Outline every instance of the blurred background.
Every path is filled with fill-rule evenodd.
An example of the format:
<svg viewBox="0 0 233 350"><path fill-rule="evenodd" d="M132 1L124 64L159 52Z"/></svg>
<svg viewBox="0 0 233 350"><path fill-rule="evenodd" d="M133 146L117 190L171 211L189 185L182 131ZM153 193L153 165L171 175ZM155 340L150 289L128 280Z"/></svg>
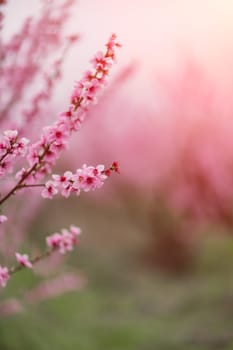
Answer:
<svg viewBox="0 0 233 350"><path fill-rule="evenodd" d="M84 164L109 164L116 159L120 165L120 175L113 176L100 191L74 198L37 201L32 193L28 193L29 203L21 207L19 201L11 210L20 214L12 229L15 233L5 242L13 252L16 244L37 251L42 244L45 234L73 224L81 226L83 232L79 248L64 259L55 255L50 261L39 263L34 276L30 271L22 271L9 283L9 287L0 295L0 349L7 350L29 349L42 350L53 349L108 350L203 349L233 349L233 97L233 22L233 2L229 0L80 0L72 6L65 29L68 33L79 32L80 38L67 55L64 63L62 80L56 86L52 99L42 112L56 117L56 113L65 109L73 84L88 67L90 58L101 49L111 33L115 32L123 45L108 84L97 105L90 108L87 121L80 132L71 139L70 149L63 154L56 169L61 172L67 169L74 170ZM17 31L27 15L38 16L42 3L38 0L20 0L9 0L6 10L4 34L7 38Z"/></svg>

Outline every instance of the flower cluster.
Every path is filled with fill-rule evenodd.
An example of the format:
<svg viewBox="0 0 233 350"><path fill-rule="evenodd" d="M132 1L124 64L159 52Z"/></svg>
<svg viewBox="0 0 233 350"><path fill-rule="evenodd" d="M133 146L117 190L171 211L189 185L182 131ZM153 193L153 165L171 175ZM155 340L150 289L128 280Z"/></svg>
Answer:
<svg viewBox="0 0 233 350"><path fill-rule="evenodd" d="M29 140L28 139L23 137L21 138L18 137L18 131L16 130L6 130L4 133L2 140L0 142L0 177L4 176L7 173L11 171L15 162L17 157L21 156L25 156L25 155L27 151L27 146L29 142Z"/></svg>
<svg viewBox="0 0 233 350"><path fill-rule="evenodd" d="M61 230L61 233L54 233L54 234L47 237L46 240L48 247L54 249L58 250L59 252L63 254L74 249L72 248L78 243L78 239L77 238L81 233L81 232L80 228L75 226L71 225L70 230L64 229Z"/></svg>
<svg viewBox="0 0 233 350"><path fill-rule="evenodd" d="M107 47L106 53L98 52L94 58L91 61L93 65L93 69L85 73L82 79L75 84L71 97L70 104L68 110L60 114L53 126L45 127L40 140L30 146L27 157L29 165L30 173L35 179L40 179L44 177L44 175L50 172L52 167L59 156L60 151L66 148L70 136L73 131L78 131L85 118L86 113L90 105L95 102L100 88L104 86L106 78L115 59L115 47L121 46L116 41L116 37L113 33L106 45Z"/></svg>
<svg viewBox="0 0 233 350"><path fill-rule="evenodd" d="M34 264L51 254L55 251L59 251L62 255L63 254L69 251L73 250L74 246L78 244L78 237L81 233L81 228L71 225L69 230L67 229L62 229L60 233L55 233L51 235L46 237L46 242L49 250L39 256L34 257L30 260L28 254L23 254L17 253L15 254L18 265L10 269L4 266L4 267L0 265L0 286L5 287L11 275L23 268L32 268Z"/></svg>
<svg viewBox="0 0 233 350"><path fill-rule="evenodd" d="M111 171L116 171L112 165L109 169L105 169L104 165L99 165L95 167L91 166L87 166L84 164L82 168L76 170L76 174L69 171L66 171L63 175L53 174L52 177L53 180L46 181L45 187L42 192L42 197L52 199L54 195L59 193L63 196L67 198L69 197L71 193L76 193L74 194L79 195L82 191L87 192L95 190L101 188L105 181L110 175Z"/></svg>

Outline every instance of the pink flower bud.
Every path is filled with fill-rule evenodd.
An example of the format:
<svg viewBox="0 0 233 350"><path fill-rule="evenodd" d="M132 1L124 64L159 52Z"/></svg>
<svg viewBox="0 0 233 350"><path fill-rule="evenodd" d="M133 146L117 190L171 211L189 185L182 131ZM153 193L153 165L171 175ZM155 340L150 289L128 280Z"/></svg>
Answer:
<svg viewBox="0 0 233 350"><path fill-rule="evenodd" d="M25 254L21 255L21 254L16 252L16 259L19 264L25 267L32 268L32 264L29 260L29 259L28 255Z"/></svg>

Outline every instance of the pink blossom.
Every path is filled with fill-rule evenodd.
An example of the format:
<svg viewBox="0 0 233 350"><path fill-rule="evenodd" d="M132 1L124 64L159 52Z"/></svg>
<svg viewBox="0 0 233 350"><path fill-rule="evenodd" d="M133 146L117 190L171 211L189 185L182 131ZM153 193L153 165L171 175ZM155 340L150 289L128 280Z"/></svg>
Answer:
<svg viewBox="0 0 233 350"><path fill-rule="evenodd" d="M101 87L101 85L98 79L92 79L92 81L88 84L86 86L86 95L87 99L95 101L95 97L98 91Z"/></svg>
<svg viewBox="0 0 233 350"><path fill-rule="evenodd" d="M60 253L64 254L65 253L69 251L73 250L74 245L78 244L77 237L81 232L80 228L75 226L71 225L70 230L64 229L61 230L61 233L54 233L54 234L47 237L46 240L48 247L52 248L53 249L58 249Z"/></svg>
<svg viewBox="0 0 233 350"><path fill-rule="evenodd" d="M61 195L66 198L68 198L72 192L80 193L79 192L79 190L74 187L73 184L74 183L69 183L64 187L63 187L61 191Z"/></svg>
<svg viewBox="0 0 233 350"><path fill-rule="evenodd" d="M15 144L13 148L14 150L14 154L19 156L23 156L25 155L27 150L27 146L29 143L29 139L22 137L24 138L22 138Z"/></svg>
<svg viewBox="0 0 233 350"><path fill-rule="evenodd" d="M60 244L61 240L61 235L58 233L54 233L54 234L47 237L46 240L47 245L51 248L58 248Z"/></svg>
<svg viewBox="0 0 233 350"><path fill-rule="evenodd" d="M54 195L58 193L58 191L55 186L53 182L54 181L48 181L45 185L45 187L42 192L42 196L43 198L47 198L52 199Z"/></svg>
<svg viewBox="0 0 233 350"><path fill-rule="evenodd" d="M88 166L84 164L82 168L76 170L76 174L69 171L66 172L62 175L53 174L52 177L53 180L46 181L45 187L42 192L42 197L47 198L51 198L58 193L67 198L72 193L79 195L81 191L87 192L96 190L102 187L105 181L112 172L118 172L118 163L115 161L109 169L105 169L104 165L97 165L96 167Z"/></svg>
<svg viewBox="0 0 233 350"><path fill-rule="evenodd" d="M59 187L60 186L64 187L65 188L69 182L71 179L72 181L73 176L72 172L68 171L67 171L62 175L53 174L52 177L54 180L53 182L55 186Z"/></svg>
<svg viewBox="0 0 233 350"><path fill-rule="evenodd" d="M0 162L0 177L4 176L7 172L8 173L12 172L13 167L12 160L11 161L10 157L5 157L5 159L4 160Z"/></svg>
<svg viewBox="0 0 233 350"><path fill-rule="evenodd" d="M84 190L82 191L87 192L100 188L103 184L107 177L104 173L104 167L103 165L99 165L95 167L90 166L88 167L84 164L82 168L77 170L76 173L76 183L79 183L80 190Z"/></svg>
<svg viewBox="0 0 233 350"><path fill-rule="evenodd" d="M5 287L10 277L9 275L9 271L7 267L2 267L0 264L0 285L3 287Z"/></svg>
<svg viewBox="0 0 233 350"><path fill-rule="evenodd" d="M65 253L73 250L73 247L76 242L76 239L74 235L66 229L62 229L60 245L59 246L59 252L63 254Z"/></svg>
<svg viewBox="0 0 233 350"><path fill-rule="evenodd" d="M26 154L27 150L27 146L29 142L29 140L25 138L18 139L18 131L16 130L6 130L2 139L0 142L0 177L1 177L8 173L12 171L14 164L19 156L23 156Z"/></svg>
<svg viewBox="0 0 233 350"><path fill-rule="evenodd" d="M84 71L83 80L88 82L89 81L90 81L94 78L93 73L93 71L89 70L88 69L85 73Z"/></svg>
<svg viewBox="0 0 233 350"><path fill-rule="evenodd" d="M97 52L93 59L90 61L97 70L98 72L99 70L106 71L106 73L111 66L112 62L110 58L108 56L104 55L102 51L98 51L100 52Z"/></svg>
<svg viewBox="0 0 233 350"><path fill-rule="evenodd" d="M81 229L79 227L72 225L70 227L70 232L75 236L79 236L81 233Z"/></svg>
<svg viewBox="0 0 233 350"><path fill-rule="evenodd" d="M28 162L31 167L39 163L39 158L40 160L38 152L35 148L36 147L30 147L29 152L28 150L27 158ZM26 171L27 173L27 170Z"/></svg>
<svg viewBox="0 0 233 350"><path fill-rule="evenodd" d="M19 264L25 267L32 268L32 264L29 260L29 259L28 255L24 254L23 255L19 253L14 254L16 255L16 259Z"/></svg>
<svg viewBox="0 0 233 350"><path fill-rule="evenodd" d="M0 215L0 224L1 224L8 220L7 216L3 215Z"/></svg>
<svg viewBox="0 0 233 350"><path fill-rule="evenodd" d="M14 142L17 138L18 134L18 131L16 130L8 130L4 131L4 134L6 137L10 142Z"/></svg>
<svg viewBox="0 0 233 350"><path fill-rule="evenodd" d="M5 141L7 140L2 140L0 143L0 156L4 155L6 153L8 146L7 142Z"/></svg>

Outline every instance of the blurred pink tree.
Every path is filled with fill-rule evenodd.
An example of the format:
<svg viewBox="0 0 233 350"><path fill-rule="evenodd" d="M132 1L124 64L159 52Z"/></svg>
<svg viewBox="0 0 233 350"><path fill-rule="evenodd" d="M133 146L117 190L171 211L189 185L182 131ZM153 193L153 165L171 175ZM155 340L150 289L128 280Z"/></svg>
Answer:
<svg viewBox="0 0 233 350"><path fill-rule="evenodd" d="M74 142L85 150L82 156L92 162L101 159L108 161L113 158L118 159L121 164L121 179L110 186L115 195L108 198L120 198L132 217L132 222L137 225L141 225L143 231L150 231L151 235L147 257L157 264L170 270L182 270L189 267L193 256L193 245L197 237L197 231L207 224L219 224L228 229L233 225L233 148L232 137L233 121L232 117L233 111L230 88L219 84L215 77L208 74L206 69L194 59L187 58L176 70L157 74L152 78L154 86L154 99L151 104L140 102L132 96L127 99L123 90L117 88L124 79L116 80L109 89L110 93L115 85L114 94L106 93L98 105L93 107L89 112L94 121L87 125L80 139ZM134 82L134 76L128 76L131 80L131 87ZM101 134L95 131L101 128Z"/></svg>

